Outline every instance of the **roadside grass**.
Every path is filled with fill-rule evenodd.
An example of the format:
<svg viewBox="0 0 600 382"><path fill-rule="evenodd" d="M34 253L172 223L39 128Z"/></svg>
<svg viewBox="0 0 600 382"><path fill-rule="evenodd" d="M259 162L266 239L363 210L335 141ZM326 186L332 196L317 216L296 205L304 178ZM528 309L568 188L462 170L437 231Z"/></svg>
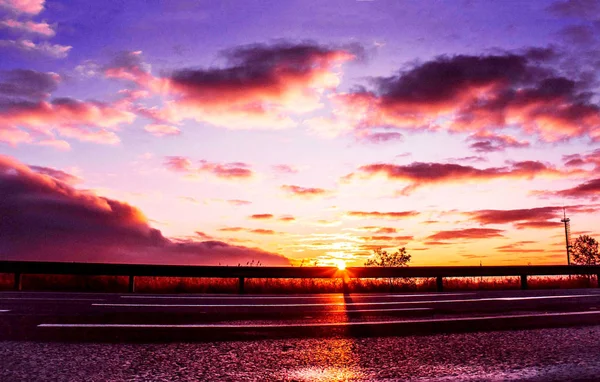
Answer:
<svg viewBox="0 0 600 382"><path fill-rule="evenodd" d="M128 276L38 275L28 274L21 277L22 291L41 291L102 292L121 293L128 291ZM229 294L238 292L238 279L169 277L135 277L136 293L218 293ZM344 285L342 279L286 279L264 278L262 279L245 279L245 293L256 294L332 293L344 293ZM346 281L347 286L346 290L351 293L400 292L419 292L436 291L436 280L432 278L402 278L396 279L380 278L378 279L350 279ZM520 288L520 277L463 277L463 278L444 278L444 291L477 290L507 290ZM530 276L527 281L530 289L596 288L598 284L595 276ZM13 290L14 280L12 274L0 274L0 290L6 291Z"/></svg>

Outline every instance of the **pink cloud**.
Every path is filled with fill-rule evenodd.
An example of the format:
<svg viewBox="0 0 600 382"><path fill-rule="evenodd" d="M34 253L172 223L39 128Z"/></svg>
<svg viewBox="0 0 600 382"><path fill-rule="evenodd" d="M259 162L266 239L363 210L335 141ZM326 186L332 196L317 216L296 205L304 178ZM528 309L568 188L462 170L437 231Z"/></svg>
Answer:
<svg viewBox="0 0 600 382"><path fill-rule="evenodd" d="M176 127L170 125L160 124L149 124L144 127L144 130L158 137L167 136L171 136L180 135L181 131Z"/></svg>
<svg viewBox="0 0 600 382"><path fill-rule="evenodd" d="M219 163L202 160L198 161L198 165L194 166L192 162L189 158L177 156L166 157L165 165L170 171L183 172L189 174L209 173L217 177L224 179L247 179L252 177L254 173L250 168L250 165L242 162Z"/></svg>
<svg viewBox="0 0 600 382"><path fill-rule="evenodd" d="M330 191L321 188L317 188L303 187L295 185L282 185L280 188L287 193L291 195L306 198L311 198L325 196L331 193Z"/></svg>
<svg viewBox="0 0 600 382"><path fill-rule="evenodd" d="M20 21L12 19L7 19L9 20L0 21L0 27L9 28L25 32L39 34L47 37L51 37L55 35L55 32L49 24L45 22L24 21Z"/></svg>
<svg viewBox="0 0 600 382"><path fill-rule="evenodd" d="M233 129L265 128L270 129L288 128L297 124L289 115L310 112L322 107L321 99L324 91L334 89L340 82L338 69L341 64L354 59L363 52L360 48L338 49L309 43L299 44L278 43L271 45L260 44L238 47L222 53L227 65L221 68L193 69L180 69L160 78L152 75L148 66L143 64L140 52L127 52L120 55L104 70L107 77L128 81L169 98L162 109L151 111L156 121L176 123L184 119L191 119Z"/></svg>
<svg viewBox="0 0 600 382"><path fill-rule="evenodd" d="M35 15L41 12L44 8L45 0L0 0L0 7L7 8L15 12L20 13L25 13Z"/></svg>

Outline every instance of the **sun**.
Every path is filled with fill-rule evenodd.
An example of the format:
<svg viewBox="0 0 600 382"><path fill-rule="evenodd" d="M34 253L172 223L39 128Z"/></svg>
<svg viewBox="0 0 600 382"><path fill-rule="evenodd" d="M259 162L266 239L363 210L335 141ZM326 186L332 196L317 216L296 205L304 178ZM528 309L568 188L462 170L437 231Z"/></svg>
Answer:
<svg viewBox="0 0 600 382"><path fill-rule="evenodd" d="M346 266L346 264L344 260L336 260L336 265L339 270L345 270Z"/></svg>

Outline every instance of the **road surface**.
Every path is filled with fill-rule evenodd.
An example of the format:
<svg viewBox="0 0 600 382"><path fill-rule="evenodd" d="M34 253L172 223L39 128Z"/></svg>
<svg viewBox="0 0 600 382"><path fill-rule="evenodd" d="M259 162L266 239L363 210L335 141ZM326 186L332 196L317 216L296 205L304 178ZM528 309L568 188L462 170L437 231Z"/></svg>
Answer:
<svg viewBox="0 0 600 382"><path fill-rule="evenodd" d="M580 290L514 291L403 294L399 293L365 295L350 294L263 296L209 295L155 295L10 292L0 293L0 380L15 381L23 380L92 381L117 380L281 380L285 381L336 380L530 380L597 380L600 373L600 355L596 348L600 342L600 290Z"/></svg>

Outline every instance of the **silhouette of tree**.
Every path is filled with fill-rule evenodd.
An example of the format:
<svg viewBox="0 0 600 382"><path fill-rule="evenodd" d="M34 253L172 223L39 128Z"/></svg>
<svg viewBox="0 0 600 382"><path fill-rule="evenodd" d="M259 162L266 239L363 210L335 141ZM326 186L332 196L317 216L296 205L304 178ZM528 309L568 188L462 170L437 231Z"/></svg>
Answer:
<svg viewBox="0 0 600 382"><path fill-rule="evenodd" d="M407 266L411 259L411 255L407 253L406 248L402 247L395 252L389 252L378 248L374 250L374 256L366 261L364 264L365 266L388 267L400 267ZM397 286L408 288L414 288L416 285L416 281L411 278L403 278L399 279L393 278L386 278L391 291L394 291Z"/></svg>
<svg viewBox="0 0 600 382"><path fill-rule="evenodd" d="M600 257L598 249L598 241L592 237L587 235L580 235L574 242L572 248L572 259L573 263L577 264L586 265L593 265L600 264Z"/></svg>
<svg viewBox="0 0 600 382"><path fill-rule="evenodd" d="M411 259L411 255L407 253L406 248L402 247L397 251L392 253L378 248L374 250L374 257L368 260L363 264L366 266L393 267L407 266Z"/></svg>

